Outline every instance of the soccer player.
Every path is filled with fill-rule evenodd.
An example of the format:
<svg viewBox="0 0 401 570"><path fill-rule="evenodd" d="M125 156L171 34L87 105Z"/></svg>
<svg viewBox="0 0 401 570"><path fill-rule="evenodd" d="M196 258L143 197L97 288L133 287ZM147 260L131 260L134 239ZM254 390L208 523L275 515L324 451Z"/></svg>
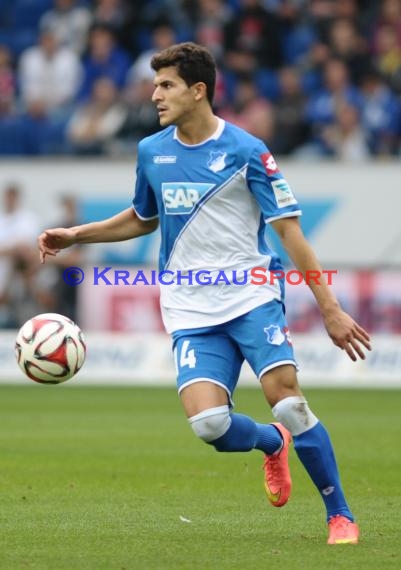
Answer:
<svg viewBox="0 0 401 570"><path fill-rule="evenodd" d="M295 197L264 143L244 131L214 115L212 108L216 74L215 62L207 49L192 43L182 43L170 47L155 55L151 65L155 72L153 97L163 130L142 140L138 146L136 187L132 206L111 218L70 228L49 229L38 237L41 261L74 244L119 241L134 238L161 229L160 269L169 285L161 285L161 310L166 329L172 336L180 397L191 428L199 438L221 452L260 450L264 453L265 490L272 505L281 508L288 500L292 489L288 462L288 449L292 439L297 454L324 501L329 531L328 544L358 543L359 530L344 495L332 446L327 431L309 407L297 382L297 366L284 313L282 280L266 279L260 286L244 278L233 284L217 278L235 271L237 276L249 276L254 267L263 267L270 271L281 269L280 261L264 240L264 225L270 222L299 272L322 271L320 264L303 235L298 219L301 212ZM320 310L328 335L353 361L365 358L364 349L371 350L369 335L342 308L326 283L308 280ZM244 359L248 361L259 380L276 422L269 424L258 424L250 417L232 412L232 398ZM200 270L215 279L214 285L202 285Z"/></svg>

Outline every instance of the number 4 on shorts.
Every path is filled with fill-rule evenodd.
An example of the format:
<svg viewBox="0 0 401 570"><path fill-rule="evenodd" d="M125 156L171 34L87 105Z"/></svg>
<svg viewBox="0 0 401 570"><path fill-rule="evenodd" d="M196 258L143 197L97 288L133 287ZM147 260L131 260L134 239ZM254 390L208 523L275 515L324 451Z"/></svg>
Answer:
<svg viewBox="0 0 401 570"><path fill-rule="evenodd" d="M196 364L196 360L195 353L194 349L189 349L190 342L189 340L185 340L182 345L179 360L180 367L189 366L189 368L194 368ZM174 351L175 362L176 364L176 368L178 368L177 363L178 362L177 347Z"/></svg>

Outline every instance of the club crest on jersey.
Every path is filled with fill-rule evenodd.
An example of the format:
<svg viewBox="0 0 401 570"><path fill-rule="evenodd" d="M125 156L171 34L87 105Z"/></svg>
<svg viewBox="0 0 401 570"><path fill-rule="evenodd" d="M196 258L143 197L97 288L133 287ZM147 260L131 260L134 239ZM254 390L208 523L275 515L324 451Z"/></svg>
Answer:
<svg viewBox="0 0 401 570"><path fill-rule="evenodd" d="M225 160L227 156L227 152L217 151L211 151L210 154L209 159L207 163L208 168L214 172L218 172L224 169L226 166Z"/></svg>
<svg viewBox="0 0 401 570"><path fill-rule="evenodd" d="M215 184L203 183L181 182L168 182L166 183L162 183L162 194L164 206L166 214L187 214L191 213L198 202Z"/></svg>
<svg viewBox="0 0 401 570"><path fill-rule="evenodd" d="M284 342L286 338L285 336L278 325L271 325L268 327L264 327L264 331L267 337L266 341L270 344L275 345L280 345Z"/></svg>

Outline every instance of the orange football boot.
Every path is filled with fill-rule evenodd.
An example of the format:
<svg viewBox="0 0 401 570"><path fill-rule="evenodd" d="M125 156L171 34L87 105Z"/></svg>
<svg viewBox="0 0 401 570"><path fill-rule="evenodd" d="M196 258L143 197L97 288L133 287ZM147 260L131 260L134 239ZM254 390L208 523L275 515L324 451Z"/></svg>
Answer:
<svg viewBox="0 0 401 570"><path fill-rule="evenodd" d="M265 454L264 464L265 480L265 487L266 493L271 504L276 507L281 507L286 504L290 496L292 485L291 477L288 462L288 458L289 446L292 440L290 432L280 423L272 423L280 433L283 439L283 445L280 451L272 455Z"/></svg>
<svg viewBox="0 0 401 570"><path fill-rule="evenodd" d="M335 515L329 519L328 525L329 533L327 544L331 545L344 544L357 544L359 536L359 529L358 525L342 515Z"/></svg>

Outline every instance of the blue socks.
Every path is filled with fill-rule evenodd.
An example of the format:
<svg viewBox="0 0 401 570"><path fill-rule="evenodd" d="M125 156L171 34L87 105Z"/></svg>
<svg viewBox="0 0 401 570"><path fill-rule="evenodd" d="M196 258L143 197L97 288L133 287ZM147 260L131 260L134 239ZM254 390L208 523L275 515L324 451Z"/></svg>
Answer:
<svg viewBox="0 0 401 570"><path fill-rule="evenodd" d="M295 450L299 458L319 492L324 502L327 512L327 521L332 516L340 514L353 521L353 516L347 504L342 487L332 445L328 433L319 421L314 427L299 435L293 437ZM230 414L231 424L228 430L219 438L209 443L214 446L217 451L226 452L242 452L257 449L269 455L280 449L282 445L282 436L273 424L261 424L257 423L247 416L240 414Z"/></svg>
<svg viewBox="0 0 401 570"><path fill-rule="evenodd" d="M319 421L314 427L299 435L293 437L294 445L296 452L298 456L319 492L325 504L327 512L327 520L331 517L338 514L342 515L353 521L353 516L346 502L342 488L333 449L328 433L322 424Z"/></svg>
<svg viewBox="0 0 401 570"><path fill-rule="evenodd" d="M281 447L282 443L282 437L278 430L271 424L258 424L249 417L241 414L230 414L231 420L231 425L225 434L219 438L209 443L215 447L217 451L225 451L229 452L238 451L249 451L253 449L257 449L262 451L267 454L271 455Z"/></svg>

